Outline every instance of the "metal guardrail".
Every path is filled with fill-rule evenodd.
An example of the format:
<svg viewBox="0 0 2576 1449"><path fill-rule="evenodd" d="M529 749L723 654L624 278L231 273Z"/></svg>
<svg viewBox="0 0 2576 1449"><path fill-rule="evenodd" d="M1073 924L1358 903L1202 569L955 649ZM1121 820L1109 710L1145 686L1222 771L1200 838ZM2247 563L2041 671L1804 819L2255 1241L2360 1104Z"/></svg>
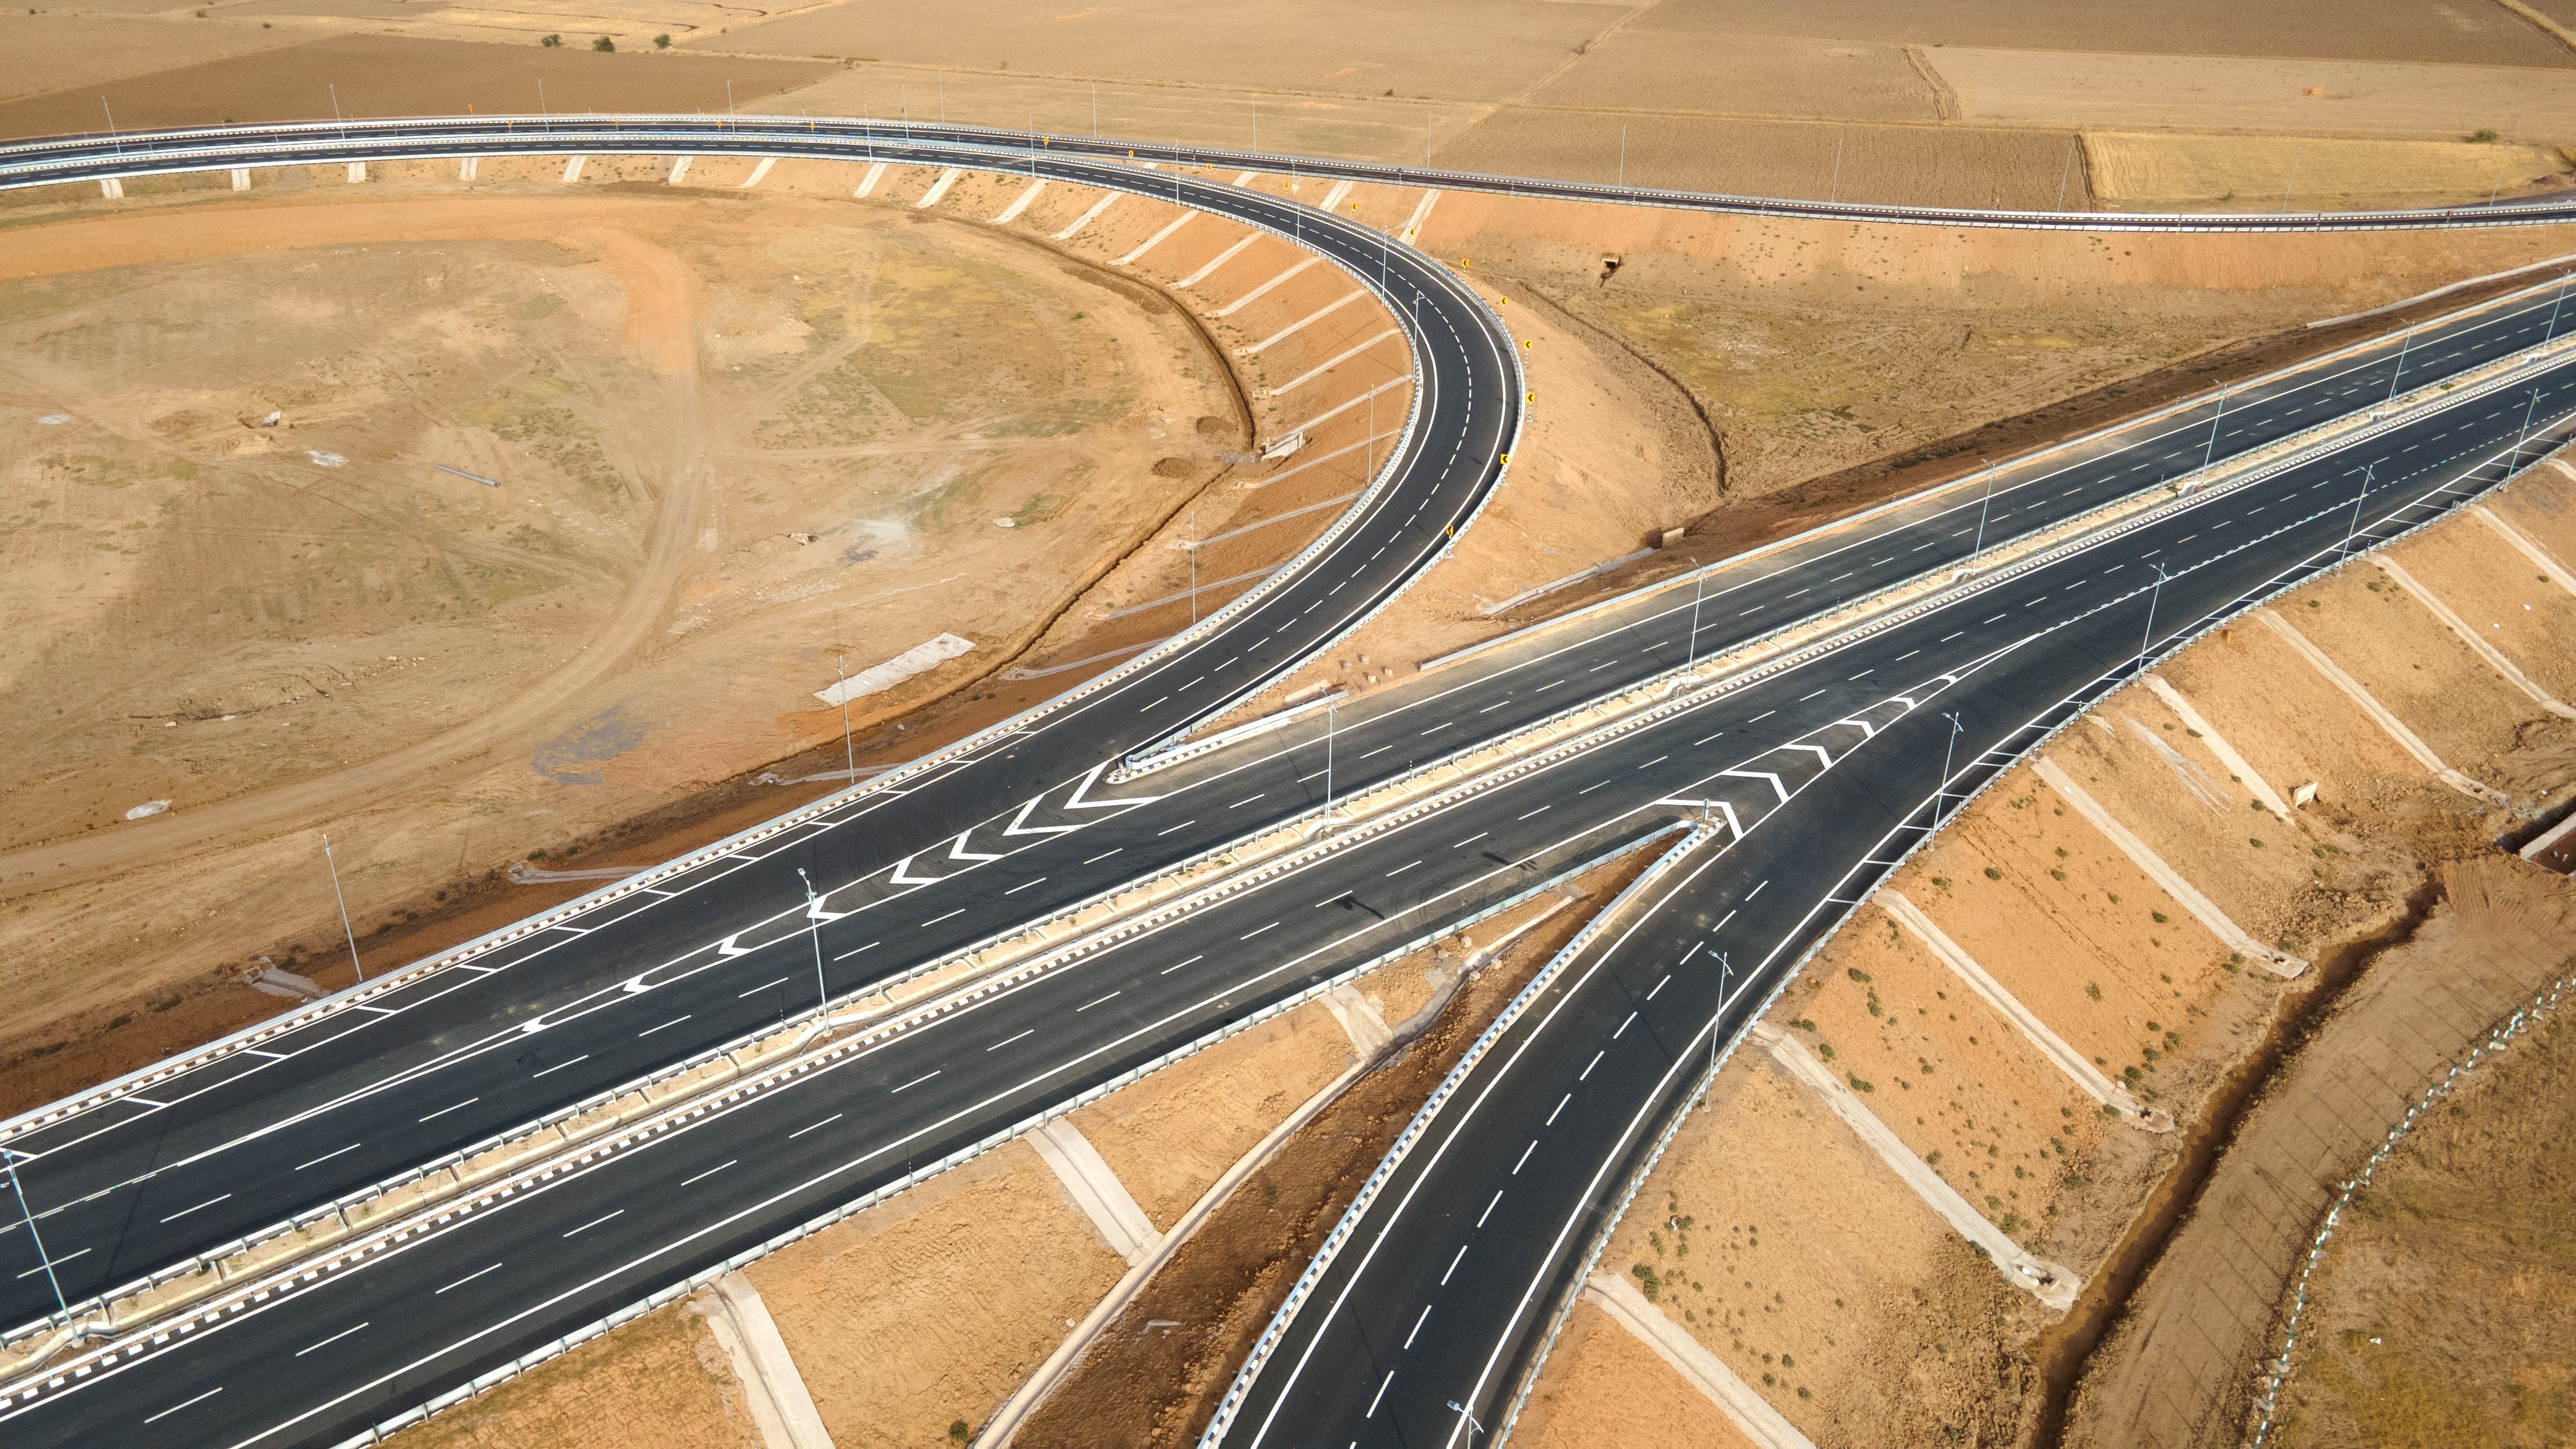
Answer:
<svg viewBox="0 0 2576 1449"><path fill-rule="evenodd" d="M522 150L542 149L546 141L601 135L593 150L642 150L623 143L627 123L734 139L728 150L751 152L763 143L819 145L855 137L919 146L959 145L1291 173L1298 175L1600 203L1796 219L2009 229L2187 232L2279 232L2538 225L2576 219L2576 197L2437 208L2291 213L2088 212L1938 207L1750 196L1481 173L1132 138L1109 138L846 117L640 114L613 116L602 133L599 116L540 116L425 117L63 136L0 146L0 187L173 170L214 169L212 156L174 167L151 164L153 151L221 135L280 139L281 146L330 139L349 145L376 138L416 146L499 130ZM429 157L494 151L462 147L418 152Z"/></svg>

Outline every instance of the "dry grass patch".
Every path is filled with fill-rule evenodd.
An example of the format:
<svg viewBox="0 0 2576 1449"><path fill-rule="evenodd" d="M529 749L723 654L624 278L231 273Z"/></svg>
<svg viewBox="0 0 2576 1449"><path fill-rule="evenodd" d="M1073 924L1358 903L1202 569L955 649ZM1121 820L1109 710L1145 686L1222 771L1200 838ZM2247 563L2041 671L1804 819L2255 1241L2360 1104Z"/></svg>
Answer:
<svg viewBox="0 0 2576 1449"><path fill-rule="evenodd" d="M2130 209L2209 207L2260 210L2431 205L2478 201L2555 178L2568 169L2567 160L2554 149L2520 145L2417 141L2374 141L2242 136L2186 136L2088 131L2085 137L2090 173L2105 205Z"/></svg>
<svg viewBox="0 0 2576 1449"><path fill-rule="evenodd" d="M2455 141L2485 127L2533 141L2565 136L2576 123L2576 71L2301 59L2287 60L1955 47L1922 53L1955 90L1965 119L1984 124L2102 128L2114 131L2196 130ZM2317 181L2331 190L2332 183L2388 191L2405 189L2391 182L2373 183L2355 168L2369 158L2399 166L2416 153L2390 149L2318 147ZM2210 137L2168 137L2175 142L2213 142ZM2144 138L2121 138L2136 147Z"/></svg>

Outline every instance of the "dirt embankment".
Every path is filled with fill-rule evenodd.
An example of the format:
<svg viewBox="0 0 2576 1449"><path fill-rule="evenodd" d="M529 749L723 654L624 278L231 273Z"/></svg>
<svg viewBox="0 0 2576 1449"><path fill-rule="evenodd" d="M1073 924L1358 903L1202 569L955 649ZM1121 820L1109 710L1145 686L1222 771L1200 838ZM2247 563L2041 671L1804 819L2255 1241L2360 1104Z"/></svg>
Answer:
<svg viewBox="0 0 2576 1449"><path fill-rule="evenodd" d="M2237 622L2114 697L2045 751L2082 799L2022 768L1985 794L1889 883L1941 934L1931 939L1881 897L1845 925L1774 1008L1773 1023L1844 1082L1900 1143L1995 1229L2084 1281L2073 1311L2054 1315L1979 1256L1875 1154L1761 1050L1740 1051L1614 1235L1603 1268L1637 1277L1669 1316L1817 1444L2214 1445L2234 1442L2293 1269L2331 1193L2418 1093L2496 1019L2569 967L2576 891L2497 845L2566 806L2576 781L2576 733L2504 679L2384 569L2361 563L2272 606L2451 764L2511 798L2503 811L2444 783L2382 736L2368 716L2259 618ZM2576 667L2559 643L2576 624L2576 598L2473 515L2407 540L2386 555L2555 696L2576 688ZM1529 1426L1546 1443L1595 1442L1616 1414L1595 1372L1643 1394L1689 1393L1660 1362L1635 1357L1605 1318L1568 1339L1539 1382ZM2576 483L2543 468L2486 503L2496 520L2560 559L2576 552ZM1949 959L1962 952L2094 1075L2178 1123L2169 1135L2131 1127ZM2086 817L2100 808L2206 899L2186 906ZM2224 931L2314 962L2290 982L2256 969ZM2305 784L2317 795L2285 817L2264 803Z"/></svg>
<svg viewBox="0 0 2576 1449"><path fill-rule="evenodd" d="M2275 238L1975 231L1799 223L1443 194L1424 225L1424 245L1475 284L1515 333L1534 397L1506 485L1450 558L1346 647L1249 707L1258 710L1322 678L1356 686L1510 628L1810 528L2121 419L2531 282L2529 276L2471 288L2404 311L2327 329L2307 325L2569 251L2576 231ZM1570 581L1504 610L1494 607L1542 585Z"/></svg>
<svg viewBox="0 0 2576 1449"><path fill-rule="evenodd" d="M1227 1198L1101 1335L1084 1361L1020 1430L1014 1442L1035 1449L1122 1449L1189 1444L1200 1433L1246 1354L1311 1257L1398 1134L1464 1052L1538 969L1652 858L1640 853L1580 880L1587 901L1549 916L1469 977L1416 1039L1378 1069L1354 1083ZM1423 966L1410 960L1382 968L1376 979L1410 991ZM1535 902L1474 931L1490 939L1549 906ZM1473 947L1462 939L1447 945L1462 955Z"/></svg>

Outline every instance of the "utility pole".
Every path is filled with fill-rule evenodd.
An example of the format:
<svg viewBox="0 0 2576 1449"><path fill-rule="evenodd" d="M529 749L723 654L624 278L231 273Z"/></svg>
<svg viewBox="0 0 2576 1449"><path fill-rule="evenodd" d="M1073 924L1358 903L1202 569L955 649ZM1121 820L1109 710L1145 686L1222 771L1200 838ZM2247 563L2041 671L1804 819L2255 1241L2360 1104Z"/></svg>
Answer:
<svg viewBox="0 0 2576 1449"><path fill-rule="evenodd" d="M1628 137L1628 127L1623 125L1621 129L1621 137L1618 161L1617 180L1618 186L1624 189L1624 160Z"/></svg>
<svg viewBox="0 0 2576 1449"><path fill-rule="evenodd" d="M2217 402L2217 409L2213 417L2212 429L2205 450L2203 469L2208 468L2214 459L2214 447L2219 434L2219 423L2223 418L2225 401L2228 389L2224 383Z"/></svg>
<svg viewBox="0 0 2576 1449"><path fill-rule="evenodd" d="M51 1258L42 1242L18 1174L17 1163L20 1153L0 1147L0 1162L5 1164L27 1228L51 1287L57 1299L58 1310L68 1315L68 1306Z"/></svg>
<svg viewBox="0 0 2576 1449"><path fill-rule="evenodd" d="M323 838L327 867L330 873L344 928L344 933L358 981L363 982L364 976L345 903L345 899L336 872L336 862L327 834Z"/></svg>
<svg viewBox="0 0 2576 1449"><path fill-rule="evenodd" d="M1194 501L1190 510L1189 535L1185 549L1190 571L1190 592L1193 627L1199 620L1198 581L1198 568L1196 551L1199 546L1196 525L1196 505Z"/></svg>
<svg viewBox="0 0 2576 1449"><path fill-rule="evenodd" d="M2401 340L2401 351L2393 373L2387 402L2392 402L2397 391L2408 349L2411 345L2411 338L2414 328L2411 324Z"/></svg>
<svg viewBox="0 0 2576 1449"><path fill-rule="evenodd" d="M100 99L106 117L113 150L121 156L121 141L118 137L113 121L112 108L103 94Z"/></svg>
<svg viewBox="0 0 2576 1449"><path fill-rule="evenodd" d="M335 117L335 124L339 129L341 139L346 142L345 119L341 112L336 99L336 83L326 83L332 101Z"/></svg>
<svg viewBox="0 0 2576 1449"><path fill-rule="evenodd" d="M840 705L844 727L845 763L850 781L854 784L856 776L846 681L845 661L843 657L836 655L836 693L841 696Z"/></svg>
<svg viewBox="0 0 2576 1449"><path fill-rule="evenodd" d="M1092 109L1093 133L1096 141L1100 135L1097 81L1093 81L1090 86Z"/></svg>
<svg viewBox="0 0 2576 1449"><path fill-rule="evenodd" d="M1839 174L1842 163L1846 137L1838 136L1832 183L1829 193L1829 203L1838 203L1839 189Z"/></svg>
<svg viewBox="0 0 2576 1449"><path fill-rule="evenodd" d="M819 916L814 909L820 902L803 867L797 867L797 873L803 883L809 905L809 935L812 940L818 987L818 1010L828 1003L828 990L825 984L823 959L819 942Z"/></svg>

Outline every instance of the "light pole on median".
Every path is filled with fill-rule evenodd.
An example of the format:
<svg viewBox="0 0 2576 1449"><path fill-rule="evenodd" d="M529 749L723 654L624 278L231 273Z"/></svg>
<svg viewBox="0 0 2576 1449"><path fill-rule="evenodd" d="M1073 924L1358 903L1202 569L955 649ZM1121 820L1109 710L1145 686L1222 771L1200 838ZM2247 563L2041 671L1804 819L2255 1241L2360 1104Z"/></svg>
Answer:
<svg viewBox="0 0 2576 1449"><path fill-rule="evenodd" d="M2387 401L2392 402L2397 392L2408 350L2411 346L2411 339L2414 328L2411 324L2401 340L2401 350L2393 372Z"/></svg>
<svg viewBox="0 0 2576 1449"><path fill-rule="evenodd" d="M2505 471L2505 478L2510 479L2519 464L2519 455L2527 441L2532 418L2536 407L2539 389L2535 386L2526 409L2526 415Z"/></svg>
<svg viewBox="0 0 2576 1449"><path fill-rule="evenodd" d="M1333 741L1336 701L1327 700L1326 764L1325 774L1326 786L1321 824L1327 832L1330 828L1333 803Z"/></svg>
<svg viewBox="0 0 2576 1449"><path fill-rule="evenodd" d="M823 959L819 942L819 900L804 869L798 866L797 872L804 886L809 905L809 935L812 941L818 984L818 1010L828 1003L828 989L825 983Z"/></svg>
<svg viewBox="0 0 2576 1449"><path fill-rule="evenodd" d="M19 1153L0 1147L0 1163L5 1163L14 1193L21 1208L22 1215L61 1312L68 1314L68 1304L56 1274L53 1261L44 1246L25 1196L17 1168Z"/></svg>
<svg viewBox="0 0 2576 1449"><path fill-rule="evenodd" d="M2338 551L2338 562L2348 555L2351 544L2357 533L2358 521L2368 492L2372 483L2376 460L2372 460L2365 468L2365 476L2357 495L2352 517L2346 537Z"/></svg>
<svg viewBox="0 0 2576 1449"><path fill-rule="evenodd" d="M2167 576L2165 566L2161 562L2157 566L2157 582L2152 590L2145 633L2143 637L2137 667L2137 675L2142 676L2148 660L2155 616L2160 598L2161 587Z"/></svg>

